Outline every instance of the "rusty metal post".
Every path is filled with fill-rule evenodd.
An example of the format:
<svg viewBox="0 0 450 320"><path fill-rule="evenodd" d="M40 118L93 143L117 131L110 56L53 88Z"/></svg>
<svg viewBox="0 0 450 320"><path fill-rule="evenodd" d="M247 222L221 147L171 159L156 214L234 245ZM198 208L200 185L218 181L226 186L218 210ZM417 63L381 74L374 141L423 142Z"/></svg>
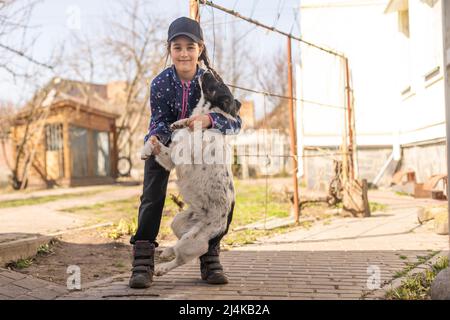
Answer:
<svg viewBox="0 0 450 320"><path fill-rule="evenodd" d="M443 52L443 68L442 68L444 76L444 101L445 105L446 127L446 139L447 171L447 178L450 173L450 77L449 73L450 59L450 5L446 1L442 1L442 30L443 46L442 44ZM450 185L447 181L447 195L448 215L448 219L449 231L450 229ZM449 237L449 244L450 242L450 235Z"/></svg>
<svg viewBox="0 0 450 320"><path fill-rule="evenodd" d="M199 10L198 1L196 0L190 0L189 2L189 6L190 18L195 20L198 22L200 22L200 14Z"/></svg>
<svg viewBox="0 0 450 320"><path fill-rule="evenodd" d="M294 115L293 94L293 83L292 68L291 45L291 38L287 36L288 71L288 96L290 97L289 102L289 114L290 132L290 136L291 144L290 142L291 152L292 157L293 155L294 173L293 177L294 189L294 203L295 221L297 224L299 220L300 210L299 205L298 170L298 164L297 151L295 129Z"/></svg>
<svg viewBox="0 0 450 320"><path fill-rule="evenodd" d="M353 116L352 99L352 94L350 84L349 65L347 56L344 58L345 68L345 82L346 100L347 114L347 118L348 132L347 130L348 138L348 143L346 152L348 152L348 176L350 181L353 181L355 177L354 172L354 135L353 124L354 124L353 120L354 114Z"/></svg>

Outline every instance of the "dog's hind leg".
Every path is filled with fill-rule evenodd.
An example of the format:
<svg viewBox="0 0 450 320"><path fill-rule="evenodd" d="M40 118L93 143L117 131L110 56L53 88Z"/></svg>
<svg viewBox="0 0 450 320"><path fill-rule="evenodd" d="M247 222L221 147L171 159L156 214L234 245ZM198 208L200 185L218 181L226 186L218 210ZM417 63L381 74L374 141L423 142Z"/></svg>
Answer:
<svg viewBox="0 0 450 320"><path fill-rule="evenodd" d="M171 227L174 233L178 239L182 239L183 235L190 231L195 225L198 221L193 220L194 212L191 208L189 208L177 214L174 218L171 224Z"/></svg>
<svg viewBox="0 0 450 320"><path fill-rule="evenodd" d="M161 276L174 269L204 254L208 251L208 243L209 237L195 226L191 231L183 235L183 237L178 241L176 245L172 248L175 254L175 258L171 261L166 263L158 264L155 268L155 276Z"/></svg>
<svg viewBox="0 0 450 320"><path fill-rule="evenodd" d="M169 246L171 247L166 247L161 253L159 257L160 259L164 260L168 259L167 260L173 256L174 256L175 252L174 253L173 247Z"/></svg>
<svg viewBox="0 0 450 320"><path fill-rule="evenodd" d="M193 211L189 208L177 214L171 224L171 228L178 239L180 239L188 232L192 229L196 222L192 220ZM175 255L175 251L174 251L173 247L168 247L164 249L159 257L164 260L169 258Z"/></svg>

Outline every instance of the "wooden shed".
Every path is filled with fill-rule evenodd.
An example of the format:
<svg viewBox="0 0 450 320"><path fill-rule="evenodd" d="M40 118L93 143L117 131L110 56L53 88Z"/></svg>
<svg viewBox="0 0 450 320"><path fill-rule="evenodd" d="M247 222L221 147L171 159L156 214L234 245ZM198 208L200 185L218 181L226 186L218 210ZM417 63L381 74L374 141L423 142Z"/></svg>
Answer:
<svg viewBox="0 0 450 320"><path fill-rule="evenodd" d="M27 125L30 111L24 111L18 114L14 125L11 131L11 136L14 146L12 152L15 159L24 135L29 135L28 150L19 161L19 176L27 177L27 185L51 187L55 185L62 186L74 186L113 183L117 176L117 164L118 156L117 151L116 120L120 115L97 109L70 99L57 101L46 107L40 107L38 111L39 115L33 123ZM32 136L29 131L33 130Z"/></svg>

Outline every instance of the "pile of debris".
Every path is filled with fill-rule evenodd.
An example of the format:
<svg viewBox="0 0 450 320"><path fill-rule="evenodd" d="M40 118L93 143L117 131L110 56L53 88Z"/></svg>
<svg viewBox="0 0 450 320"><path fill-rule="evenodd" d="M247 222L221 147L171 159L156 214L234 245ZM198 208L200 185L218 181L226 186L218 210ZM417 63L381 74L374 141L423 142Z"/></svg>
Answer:
<svg viewBox="0 0 450 320"><path fill-rule="evenodd" d="M310 204L317 203L325 203L332 207L342 205L341 215L345 216L362 217L369 217L371 216L368 197L368 185L367 180L363 179L363 180L350 179L344 173L342 161L333 160L334 170L334 175L330 181L328 187L328 192L326 196L314 198L303 198L299 203L300 213L304 207ZM293 194L289 198L292 204L294 203Z"/></svg>
<svg viewBox="0 0 450 320"><path fill-rule="evenodd" d="M421 224L427 223L431 224L431 228L433 229L435 233L442 235L449 235L448 210L447 206L434 206L436 207L421 208L418 213L418 222Z"/></svg>
<svg viewBox="0 0 450 320"><path fill-rule="evenodd" d="M416 179L416 173L412 170L403 170L395 173L392 179L391 186L394 191L404 193L411 195L416 198L430 198L438 200L447 200L447 187L448 181L447 174L438 174L430 176L424 183L418 183Z"/></svg>

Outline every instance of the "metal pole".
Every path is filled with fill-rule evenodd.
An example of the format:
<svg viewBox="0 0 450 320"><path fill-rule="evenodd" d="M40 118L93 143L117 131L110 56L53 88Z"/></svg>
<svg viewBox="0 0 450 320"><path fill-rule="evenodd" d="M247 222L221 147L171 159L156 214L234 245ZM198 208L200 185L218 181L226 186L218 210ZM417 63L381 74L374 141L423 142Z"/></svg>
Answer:
<svg viewBox="0 0 450 320"><path fill-rule="evenodd" d="M348 144L346 152L348 152L348 162L349 180L352 181L354 180L354 170L353 151L354 147L353 134L353 120L352 122L353 116L352 104L351 93L350 82L349 67L348 58L346 57L344 58L345 66L345 75L346 95L347 117L348 133L347 131L348 137Z"/></svg>
<svg viewBox="0 0 450 320"><path fill-rule="evenodd" d="M198 22L200 22L200 18L198 2L197 0L190 0L189 2L189 6L190 18L195 20Z"/></svg>
<svg viewBox="0 0 450 320"><path fill-rule="evenodd" d="M300 210L299 205L298 175L298 164L297 151L295 129L294 117L293 94L293 83L292 68L291 45L291 38L287 36L287 43L288 65L288 96L290 97L289 102L289 112L290 132L290 136L291 144L290 142L291 152L293 156L294 172L293 178L294 188L294 202L295 222L298 223L299 221Z"/></svg>
<svg viewBox="0 0 450 320"><path fill-rule="evenodd" d="M446 118L446 135L447 169L447 177L449 176L450 170L450 142L449 144L450 131L450 80L448 72L448 67L450 63L450 18L450 5L445 1L441 1L442 9L442 18L443 56L444 89L445 112ZM450 189L448 181L447 183L447 193L449 229L450 231ZM449 244L450 242L450 233L449 235Z"/></svg>

